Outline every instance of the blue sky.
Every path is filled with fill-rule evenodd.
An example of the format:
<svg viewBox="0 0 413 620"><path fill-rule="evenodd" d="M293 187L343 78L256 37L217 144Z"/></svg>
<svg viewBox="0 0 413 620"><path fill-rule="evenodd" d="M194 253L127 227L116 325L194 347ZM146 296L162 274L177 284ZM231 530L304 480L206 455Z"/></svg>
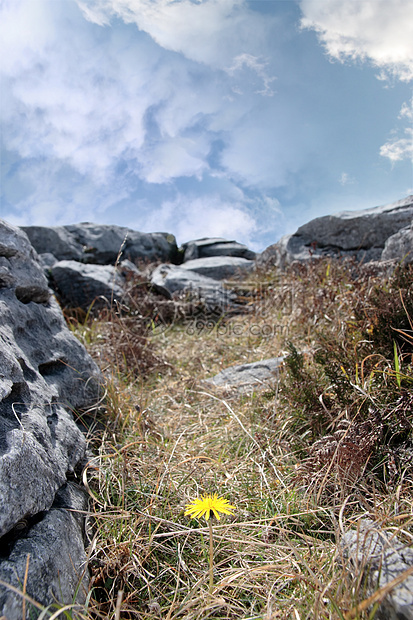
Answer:
<svg viewBox="0 0 413 620"><path fill-rule="evenodd" d="M342 210L376 206L398 200L413 192L413 3L409 0L157 0L0 0L1 154L0 217L18 225L61 225L85 221L123 225L142 231L165 231L175 234L179 243L204 236L232 237L259 251L314 217Z"/></svg>

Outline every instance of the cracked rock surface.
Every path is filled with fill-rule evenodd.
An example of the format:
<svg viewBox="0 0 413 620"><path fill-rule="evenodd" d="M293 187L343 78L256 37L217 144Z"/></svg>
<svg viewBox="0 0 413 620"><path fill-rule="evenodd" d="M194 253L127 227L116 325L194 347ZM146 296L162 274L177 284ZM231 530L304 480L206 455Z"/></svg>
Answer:
<svg viewBox="0 0 413 620"><path fill-rule="evenodd" d="M81 262L105 265L109 264L114 265L122 248L124 257L132 261L139 260L144 261L173 260L177 252L176 240L173 236L166 233L143 233L124 227L113 225L102 225L91 223L81 223L79 224L55 227L35 226L23 227L35 249L40 254L51 254L58 260L73 260Z"/></svg>
<svg viewBox="0 0 413 620"><path fill-rule="evenodd" d="M303 225L292 235L285 235L276 243L266 248L258 258L258 264L271 264L283 268L295 261L305 261L321 256L352 257L359 261L367 262L403 258L403 244L406 245L406 233L401 237L398 232L411 225L413 214L413 194L406 198L388 205L355 211L346 211L316 218ZM388 248L384 252L386 244L394 237ZM407 244L411 250L411 240L407 240Z"/></svg>
<svg viewBox="0 0 413 620"><path fill-rule="evenodd" d="M51 604L55 599L71 603L76 591L75 582L79 583L79 568L85 561L80 524L67 510L77 494L66 494L64 507L55 508L57 499L70 478L80 469L85 459L86 445L85 439L74 420L73 412L93 405L99 397L101 378L100 371L84 348L68 329L60 308L51 293L36 254L24 232L0 220L0 580L14 584L12 575L24 575L28 553L30 553L27 593L44 604ZM21 599L0 585L0 612L9 620L21 620ZM59 592L51 576L56 573L60 575L60 581L68 585ZM69 562L62 537L63 532L71 553ZM29 529L20 527L22 523L34 524ZM1 608L7 603L7 613Z"/></svg>

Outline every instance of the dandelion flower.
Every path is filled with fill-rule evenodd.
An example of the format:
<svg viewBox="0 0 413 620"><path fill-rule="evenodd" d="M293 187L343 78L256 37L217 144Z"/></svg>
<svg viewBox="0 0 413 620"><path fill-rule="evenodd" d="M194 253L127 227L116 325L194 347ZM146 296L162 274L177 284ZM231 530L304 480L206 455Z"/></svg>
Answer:
<svg viewBox="0 0 413 620"><path fill-rule="evenodd" d="M234 506L230 505L227 499L220 497L216 494L211 495L207 495L197 498L188 504L186 506L185 516L189 516L193 518L205 516L209 530L209 592L212 596L213 588L213 531L211 522L209 519L212 512L219 521L220 519L220 513L231 515L233 515Z"/></svg>
<svg viewBox="0 0 413 620"><path fill-rule="evenodd" d="M232 515L235 508L235 506L230 505L227 499L219 497L217 494L202 496L194 500L186 506L185 516L189 516L192 518L205 516L206 521L210 518L212 512L219 521L220 519L220 513Z"/></svg>

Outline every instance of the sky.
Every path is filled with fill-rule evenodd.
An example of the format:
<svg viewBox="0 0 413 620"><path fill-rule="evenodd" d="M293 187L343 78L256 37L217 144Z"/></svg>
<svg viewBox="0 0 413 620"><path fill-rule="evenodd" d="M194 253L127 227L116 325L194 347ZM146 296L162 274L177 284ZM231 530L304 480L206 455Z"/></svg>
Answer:
<svg viewBox="0 0 413 620"><path fill-rule="evenodd" d="M0 217L13 224L54 226L84 222L121 225L145 232L164 231L175 235L179 243L211 235L238 240L258 252L313 218L343 210L368 208L393 202L413 193L413 4L412 0L157 0L0 0L0 122L1 164Z"/></svg>

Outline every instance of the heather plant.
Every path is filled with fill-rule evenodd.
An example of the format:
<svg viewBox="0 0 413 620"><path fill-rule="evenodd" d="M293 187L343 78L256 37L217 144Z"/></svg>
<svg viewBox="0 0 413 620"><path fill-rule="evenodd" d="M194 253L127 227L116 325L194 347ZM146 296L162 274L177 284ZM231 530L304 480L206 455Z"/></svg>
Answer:
<svg viewBox="0 0 413 620"><path fill-rule="evenodd" d="M311 431L311 439L307 447L308 456L299 464L297 480L306 485L308 494L315 488L318 501L322 495L333 503L338 497L338 505L350 491L359 496L363 487L363 498L373 495L378 487L386 488L402 478L406 481L411 468L409 453L413 417L409 407L406 386L411 383L411 359L407 354L411 329L411 268L398 269L389 279L380 277L373 279L366 269L359 268L356 281L345 278L340 284L346 286L346 314L335 321L327 314L332 329L323 321L321 328L315 324L312 336L316 343L310 362L304 365L304 360L290 344L290 354L286 361L289 372L285 381L289 404L293 401L299 406L298 418L302 424L303 417ZM337 287L334 299L342 303L342 294ZM319 288L318 297L326 297ZM404 345L399 345L401 336L405 339Z"/></svg>

